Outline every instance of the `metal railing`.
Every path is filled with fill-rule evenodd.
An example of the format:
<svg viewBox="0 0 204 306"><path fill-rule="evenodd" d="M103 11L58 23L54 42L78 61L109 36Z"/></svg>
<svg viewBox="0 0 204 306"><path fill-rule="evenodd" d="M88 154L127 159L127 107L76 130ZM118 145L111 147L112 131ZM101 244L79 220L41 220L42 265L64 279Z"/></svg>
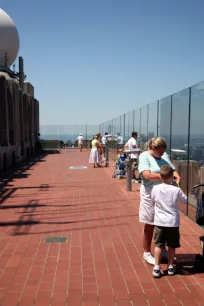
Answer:
<svg viewBox="0 0 204 306"><path fill-rule="evenodd" d="M193 219L195 218L195 213L196 201L191 191L193 186L197 184L204 183L204 99L204 82L183 90L159 100L141 107L100 124L99 131L102 135L107 132L113 135L121 134L124 138L124 143L130 138L132 130L138 132L139 136L138 141L141 147L145 149L149 140L153 137L158 136L164 137L168 146L168 152L177 170L181 177L181 187L188 196L188 206L180 204L180 210ZM117 152L116 143L112 142L110 153L110 157L114 158ZM198 196L202 190L200 190Z"/></svg>

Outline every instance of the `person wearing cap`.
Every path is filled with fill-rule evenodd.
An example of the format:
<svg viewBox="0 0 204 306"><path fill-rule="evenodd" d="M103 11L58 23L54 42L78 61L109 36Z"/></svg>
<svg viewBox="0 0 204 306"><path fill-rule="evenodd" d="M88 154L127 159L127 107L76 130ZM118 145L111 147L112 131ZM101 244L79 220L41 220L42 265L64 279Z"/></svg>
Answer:
<svg viewBox="0 0 204 306"><path fill-rule="evenodd" d="M84 139L81 133L80 134L77 138L78 144L79 149L80 147L80 152L82 152Z"/></svg>

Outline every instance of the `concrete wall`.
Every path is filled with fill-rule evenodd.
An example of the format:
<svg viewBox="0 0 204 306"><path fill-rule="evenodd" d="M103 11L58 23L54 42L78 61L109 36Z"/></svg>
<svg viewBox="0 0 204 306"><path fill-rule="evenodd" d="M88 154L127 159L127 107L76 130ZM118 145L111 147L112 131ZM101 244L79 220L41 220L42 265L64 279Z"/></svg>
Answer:
<svg viewBox="0 0 204 306"><path fill-rule="evenodd" d="M31 95L27 94L21 90L15 79L10 78L8 74L0 72L0 170L4 169L13 164L21 160L34 155L35 151L35 141L37 134L39 131L39 102Z"/></svg>
<svg viewBox="0 0 204 306"><path fill-rule="evenodd" d="M24 81L24 91L25 93L34 97L34 88L32 84L28 81Z"/></svg>

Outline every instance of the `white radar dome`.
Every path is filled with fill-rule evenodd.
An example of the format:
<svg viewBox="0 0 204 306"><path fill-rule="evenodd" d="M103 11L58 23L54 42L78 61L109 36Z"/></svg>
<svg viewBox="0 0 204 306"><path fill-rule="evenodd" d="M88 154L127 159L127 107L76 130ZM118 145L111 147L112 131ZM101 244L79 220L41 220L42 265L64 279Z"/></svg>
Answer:
<svg viewBox="0 0 204 306"><path fill-rule="evenodd" d="M7 65L8 67L12 65L17 57L19 50L19 35L16 27L12 19L0 8L0 66L5 65L5 56L7 59Z"/></svg>

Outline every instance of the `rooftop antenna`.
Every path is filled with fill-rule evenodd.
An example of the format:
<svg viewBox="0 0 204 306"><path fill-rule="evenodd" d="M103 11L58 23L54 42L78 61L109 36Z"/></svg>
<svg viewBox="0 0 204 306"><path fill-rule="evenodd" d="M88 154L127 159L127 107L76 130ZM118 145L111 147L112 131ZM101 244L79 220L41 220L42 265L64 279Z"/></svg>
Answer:
<svg viewBox="0 0 204 306"><path fill-rule="evenodd" d="M25 79L24 70L23 59L20 55L19 60L19 83L20 87L24 92L24 77Z"/></svg>
<svg viewBox="0 0 204 306"><path fill-rule="evenodd" d="M5 53L5 67L8 67L8 60L7 53Z"/></svg>

